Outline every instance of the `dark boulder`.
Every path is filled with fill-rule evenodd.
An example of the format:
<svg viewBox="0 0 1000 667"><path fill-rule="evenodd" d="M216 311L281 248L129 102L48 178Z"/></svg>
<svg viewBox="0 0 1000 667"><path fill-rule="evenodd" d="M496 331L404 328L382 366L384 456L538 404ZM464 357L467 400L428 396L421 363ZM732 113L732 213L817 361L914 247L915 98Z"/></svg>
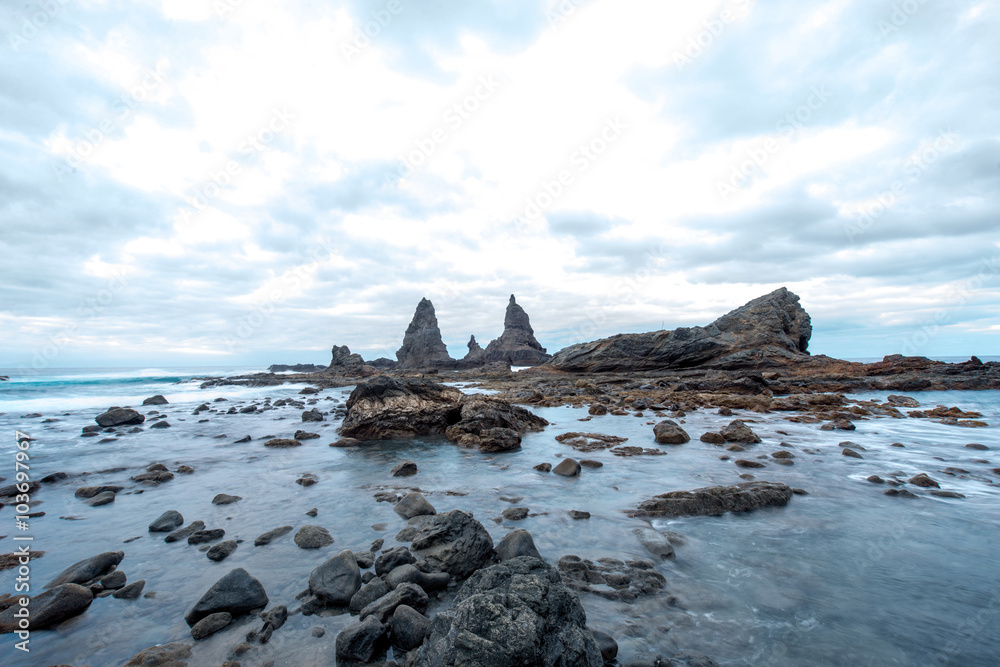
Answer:
<svg viewBox="0 0 1000 667"><path fill-rule="evenodd" d="M350 625L341 631L336 638L335 645L336 658L338 662L352 663L369 663L385 652L389 645L388 636L388 628L375 617L371 616L361 622Z"/></svg>
<svg viewBox="0 0 1000 667"><path fill-rule="evenodd" d="M145 399L142 404L143 406L152 405L164 405L170 403L164 396L160 395L155 395Z"/></svg>
<svg viewBox="0 0 1000 667"><path fill-rule="evenodd" d="M456 367L456 361L451 358L443 341L433 305L428 299L424 298L419 302L412 319L404 335L402 346L396 353L398 363L397 368L401 370L417 370L439 368L450 369Z"/></svg>
<svg viewBox="0 0 1000 667"><path fill-rule="evenodd" d="M685 430L678 425L675 421L667 419L660 422L655 425L653 429L656 443L677 445L686 443L690 441L690 437Z"/></svg>
<svg viewBox="0 0 1000 667"><path fill-rule="evenodd" d="M349 550L345 550L314 569L309 577L309 587L310 593L326 606L340 607L349 605L351 600L361 587L361 573L353 553Z"/></svg>
<svg viewBox="0 0 1000 667"><path fill-rule="evenodd" d="M628 512L629 516L640 517L699 515L721 515L728 511L737 512L751 511L765 507L786 506L792 495L792 489L785 484L762 481L756 481L727 486L717 486L700 488L692 491L677 491L659 495L640 504L637 510Z"/></svg>
<svg viewBox="0 0 1000 667"><path fill-rule="evenodd" d="M123 559L125 555L123 551L105 552L88 558L75 563L64 570L52 580L43 587L49 589L68 583L82 584L111 572Z"/></svg>
<svg viewBox="0 0 1000 667"><path fill-rule="evenodd" d="M426 611L429 601L427 594L420 586L410 583L401 583L397 587L363 608L360 613L361 621L371 616L383 623L388 622L395 610L401 605L407 605L421 612Z"/></svg>
<svg viewBox="0 0 1000 667"><path fill-rule="evenodd" d="M114 427L128 425L135 425L143 423L145 419L144 415L130 408L112 407L102 414L97 416L94 420L102 427Z"/></svg>
<svg viewBox="0 0 1000 667"><path fill-rule="evenodd" d="M53 626L86 610L94 599L91 590L76 583L65 583L52 587L46 591L30 598L27 606L30 616L30 630L40 630ZM14 604L0 612L0 634L12 633L22 629L19 623L20 619L15 617L15 613L24 608L19 604Z"/></svg>
<svg viewBox="0 0 1000 667"><path fill-rule="evenodd" d="M370 440L403 438L444 433L448 426L457 422L460 418L459 402L463 394L457 389L422 379L397 379L386 376L378 376L357 385L346 402L347 413L340 431L341 435L361 440Z"/></svg>
<svg viewBox="0 0 1000 667"><path fill-rule="evenodd" d="M187 623L192 626L205 617L218 612L228 612L235 617L267 605L268 597L261 583L242 568L236 568L215 583L185 616Z"/></svg>
<svg viewBox="0 0 1000 667"><path fill-rule="evenodd" d="M424 563L424 569L431 571L446 572L458 579L464 579L491 560L494 556L493 543L489 534L482 525L468 514L459 510L452 511L427 518L419 525L415 527L411 548Z"/></svg>
<svg viewBox="0 0 1000 667"><path fill-rule="evenodd" d="M507 306L504 323L504 330L500 337L489 343L481 360L485 362L505 362L513 366L533 366L541 364L552 358L536 339L527 314L516 302L514 295L511 295Z"/></svg>
<svg viewBox="0 0 1000 667"><path fill-rule="evenodd" d="M393 615L391 624L392 636L392 644L404 651L410 651L421 645L429 631L430 625L430 619L408 605L399 605Z"/></svg>
<svg viewBox="0 0 1000 667"><path fill-rule="evenodd" d="M542 560L541 556L537 549L529 532L523 529L516 529L504 537L496 546L496 551L498 558L502 561L510 560L514 558L525 556L536 558Z"/></svg>

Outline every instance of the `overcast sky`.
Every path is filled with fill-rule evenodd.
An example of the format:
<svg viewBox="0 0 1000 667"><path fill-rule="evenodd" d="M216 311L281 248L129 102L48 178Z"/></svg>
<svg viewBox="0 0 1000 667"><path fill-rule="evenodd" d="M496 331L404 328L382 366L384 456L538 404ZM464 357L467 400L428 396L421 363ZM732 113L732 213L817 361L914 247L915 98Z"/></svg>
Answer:
<svg viewBox="0 0 1000 667"><path fill-rule="evenodd" d="M611 334L707 323L750 299L784 285L799 295L815 326L810 351L838 356L1000 354L1000 1L861 0L680 2L672 0L369 0L264 2L260 0L14 1L0 3L0 366L328 363L330 346L346 344L366 358L393 356L420 297L431 298L452 356L462 356L470 333L484 345L501 332L507 298L514 292L548 351Z"/></svg>

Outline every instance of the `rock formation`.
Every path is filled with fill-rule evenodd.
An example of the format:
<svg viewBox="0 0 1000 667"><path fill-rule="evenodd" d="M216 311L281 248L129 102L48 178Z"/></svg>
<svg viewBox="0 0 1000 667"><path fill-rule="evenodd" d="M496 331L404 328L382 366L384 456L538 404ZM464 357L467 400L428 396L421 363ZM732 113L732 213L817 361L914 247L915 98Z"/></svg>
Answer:
<svg viewBox="0 0 1000 667"><path fill-rule="evenodd" d="M331 364L324 370L328 373L345 376L359 376L366 377L378 373L377 369L365 364L363 358L358 353L351 353L347 346L333 346Z"/></svg>
<svg viewBox="0 0 1000 667"><path fill-rule="evenodd" d="M301 364L294 364L290 365L286 364L274 364L268 367L268 372L274 373L283 372L308 373L325 370L325 367L315 364L303 363Z"/></svg>
<svg viewBox="0 0 1000 667"><path fill-rule="evenodd" d="M568 346L552 357L547 366L560 370L574 372L624 372L690 368L696 366L721 369L757 369L778 368L808 357L807 347L812 331L810 317L799 303L799 297L783 287L730 312L706 327L695 327L636 334L620 334L609 338Z"/></svg>
<svg viewBox="0 0 1000 667"><path fill-rule="evenodd" d="M785 484L762 481L756 481L727 486L717 486L700 488L692 491L676 491L660 495L640 503L637 510L628 512L628 516L637 517L690 516L717 516L729 512L747 512L766 507L778 507L785 506L793 495L792 489Z"/></svg>
<svg viewBox="0 0 1000 667"><path fill-rule="evenodd" d="M514 295L511 295L506 312L504 324L504 330L501 336L489 343L485 351L484 362L504 361L516 366L530 366L542 364L551 357L535 338L528 316L521 306L516 303Z"/></svg>
<svg viewBox="0 0 1000 667"><path fill-rule="evenodd" d="M402 347L396 352L399 370L406 370L438 368L454 368L457 362L451 358L442 339L433 305L428 299L424 298L419 303L412 319L405 333Z"/></svg>
<svg viewBox="0 0 1000 667"><path fill-rule="evenodd" d="M461 360L470 365L480 365L484 363L485 357L485 352L476 340L474 335L472 335L468 344L468 354Z"/></svg>

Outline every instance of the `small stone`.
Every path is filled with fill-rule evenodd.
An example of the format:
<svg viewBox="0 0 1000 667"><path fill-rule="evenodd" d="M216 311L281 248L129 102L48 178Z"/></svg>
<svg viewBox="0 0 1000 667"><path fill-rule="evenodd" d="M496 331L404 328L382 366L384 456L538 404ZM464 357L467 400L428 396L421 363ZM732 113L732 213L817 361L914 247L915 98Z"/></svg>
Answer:
<svg viewBox="0 0 1000 667"><path fill-rule="evenodd" d="M575 520L580 520L587 519L591 518L591 513L584 511L574 510L570 510L568 513L571 518Z"/></svg>
<svg viewBox="0 0 1000 667"><path fill-rule="evenodd" d="M862 459L864 458L860 453L855 450L851 448L844 447L842 451L842 455L845 456L855 458Z"/></svg>
<svg viewBox="0 0 1000 667"><path fill-rule="evenodd" d="M221 493L215 496L212 501L212 504L217 505L226 505L234 503L242 499L243 497Z"/></svg>
<svg viewBox="0 0 1000 667"><path fill-rule="evenodd" d="M304 440L316 439L321 438L319 434L309 432L302 430L298 430L294 435L294 439L299 441Z"/></svg>
<svg viewBox="0 0 1000 667"><path fill-rule="evenodd" d="M602 462L594 460L588 459L583 459L579 461L581 466L590 469L597 469L603 467L604 465Z"/></svg>
<svg viewBox="0 0 1000 667"><path fill-rule="evenodd" d="M417 516L430 515L435 515L437 510L418 492L411 492L394 505L393 510L401 516L407 519Z"/></svg>
<svg viewBox="0 0 1000 667"><path fill-rule="evenodd" d="M86 504L95 507L106 505L114 502L116 498L115 492L111 491L105 491L86 501Z"/></svg>
<svg viewBox="0 0 1000 667"><path fill-rule="evenodd" d="M409 461L404 461L393 468L391 472L391 476L411 476L417 473L418 469L416 463Z"/></svg>
<svg viewBox="0 0 1000 667"><path fill-rule="evenodd" d="M552 465L547 462L543 462L533 467L533 469L543 472L547 473L552 470Z"/></svg>
<svg viewBox="0 0 1000 667"><path fill-rule="evenodd" d="M238 543L234 540L229 540L213 545L206 553L207 558L213 561L218 562L223 560L233 553L238 548Z"/></svg>
<svg viewBox="0 0 1000 667"><path fill-rule="evenodd" d="M940 488L939 483L932 479L925 473L921 473L909 479L908 482L916 486L926 488Z"/></svg>
<svg viewBox="0 0 1000 667"><path fill-rule="evenodd" d="M140 597L145 584L145 580L138 580L120 589L113 593L113 597L117 599L132 600L136 599Z"/></svg>
<svg viewBox="0 0 1000 667"><path fill-rule="evenodd" d="M194 639L198 640L203 639L227 627L232 621L232 617L230 613L226 612L217 612L209 615L200 620L191 629L191 634Z"/></svg>
<svg viewBox="0 0 1000 667"><path fill-rule="evenodd" d="M183 516L175 510L168 510L161 515L150 524L148 528L149 532L170 532L183 525Z"/></svg>
<svg viewBox="0 0 1000 667"><path fill-rule="evenodd" d="M720 433L714 432L705 432L700 438L701 441L710 444L721 445L725 443L725 439Z"/></svg>
<svg viewBox="0 0 1000 667"><path fill-rule="evenodd" d="M557 465L552 470L553 473L561 476L572 477L578 476L581 471L581 466L574 458L565 458Z"/></svg>
<svg viewBox="0 0 1000 667"><path fill-rule="evenodd" d="M740 468L762 468L766 466L758 461L754 461L748 460L740 459L733 462Z"/></svg>
<svg viewBox="0 0 1000 667"><path fill-rule="evenodd" d="M324 636L326 632L325 628L318 626L314 626L311 630L311 635L316 638L320 638Z"/></svg>
<svg viewBox="0 0 1000 667"><path fill-rule="evenodd" d="M332 544L334 540L327 529L319 526L307 525L299 529L294 538L295 544L304 549L312 549L321 548Z"/></svg>
<svg viewBox="0 0 1000 667"><path fill-rule="evenodd" d="M188 537L187 541L189 545L204 544L214 542L225 536L225 529L209 529L194 532Z"/></svg>
<svg viewBox="0 0 1000 667"><path fill-rule="evenodd" d="M273 448L286 448L299 447L302 443L295 439L281 438L275 438L264 443L266 447Z"/></svg>
<svg viewBox="0 0 1000 667"><path fill-rule="evenodd" d="M502 514L503 518L512 521L516 521L526 519L529 513L529 508L525 507L511 507L503 510Z"/></svg>
<svg viewBox="0 0 1000 667"><path fill-rule="evenodd" d="M877 484L883 484L886 482L882 478L877 475L872 475L868 477L867 476L866 481Z"/></svg>

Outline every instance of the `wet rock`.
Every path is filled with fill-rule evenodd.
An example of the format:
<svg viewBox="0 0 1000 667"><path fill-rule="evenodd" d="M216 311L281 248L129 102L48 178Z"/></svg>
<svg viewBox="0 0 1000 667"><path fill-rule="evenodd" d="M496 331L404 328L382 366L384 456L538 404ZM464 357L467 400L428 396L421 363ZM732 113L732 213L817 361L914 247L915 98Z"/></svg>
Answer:
<svg viewBox="0 0 1000 667"><path fill-rule="evenodd" d="M122 588L126 584L127 578L125 573L120 570L116 570L105 576L100 579L100 586L105 590L114 590Z"/></svg>
<svg viewBox="0 0 1000 667"><path fill-rule="evenodd" d="M389 593L391 589L385 581L381 577L376 577L363 585L351 599L349 605L350 612L358 613L365 607Z"/></svg>
<svg viewBox="0 0 1000 667"><path fill-rule="evenodd" d="M425 591L431 592L445 588L450 580L450 575L441 572L425 573L412 564L406 564L395 568L385 576L385 580L390 589L394 589L405 583L415 584Z"/></svg>
<svg viewBox="0 0 1000 667"><path fill-rule="evenodd" d="M735 465L742 468L764 468L766 465L758 461L747 460L743 459L739 459L734 461Z"/></svg>
<svg viewBox="0 0 1000 667"><path fill-rule="evenodd" d="M607 407L603 405L598 403L590 406L588 413L595 416L602 416L608 413Z"/></svg>
<svg viewBox="0 0 1000 667"><path fill-rule="evenodd" d="M416 559L407 547L401 546L387 550L378 556L374 562L375 571L377 575L382 576L403 565L412 564L416 563Z"/></svg>
<svg viewBox="0 0 1000 667"><path fill-rule="evenodd" d="M702 653L691 650L684 650L675 653L670 656L670 664L676 667L720 667L718 663L708 656Z"/></svg>
<svg viewBox="0 0 1000 667"><path fill-rule="evenodd" d="M640 560L623 561L612 558L600 558L596 562L569 555L559 559L558 567L567 586L576 590L593 593L606 598L616 600L631 600L661 591L665 585L666 579L657 572L650 561Z"/></svg>
<svg viewBox="0 0 1000 667"><path fill-rule="evenodd" d="M266 532L257 537L254 541L254 546L263 546L269 544L274 540L290 532L294 528L291 526L281 526L283 527L276 528Z"/></svg>
<svg viewBox="0 0 1000 667"><path fill-rule="evenodd" d="M320 638L324 636L326 631L324 627L318 626L314 626L311 631L311 635L316 638Z"/></svg>
<svg viewBox="0 0 1000 667"><path fill-rule="evenodd" d="M742 483L729 486L717 486L700 488L692 491L677 491L659 495L640 504L637 510L628 513L632 517L649 516L720 515L728 511L739 512L751 511L766 507L786 506L792 495L792 489L785 484L760 481Z"/></svg>
<svg viewBox="0 0 1000 667"><path fill-rule="evenodd" d="M883 484L886 482L882 478L877 475L872 475L868 477L867 476L866 481L877 484Z"/></svg>
<svg viewBox="0 0 1000 667"><path fill-rule="evenodd" d="M457 579L464 579L488 562L494 556L493 543L489 534L482 525L468 514L459 510L453 510L446 513L433 516L425 520L415 531L412 540L411 548L419 558L423 559L427 571L447 572Z"/></svg>
<svg viewBox="0 0 1000 667"><path fill-rule="evenodd" d="M248 435L235 441L236 444L240 444L244 443L251 442L252 438Z"/></svg>
<svg viewBox="0 0 1000 667"><path fill-rule="evenodd" d="M700 438L701 441L706 443L718 445L723 445L726 441L724 437L723 437L721 433L713 432L705 432Z"/></svg>
<svg viewBox="0 0 1000 667"><path fill-rule="evenodd" d="M888 496L893 496L909 498L918 498L918 496L907 490L903 489L892 488L885 491L884 494Z"/></svg>
<svg viewBox="0 0 1000 667"><path fill-rule="evenodd" d="M206 553L207 559L217 562L222 561L234 552L238 548L238 543L234 540L228 540L212 546Z"/></svg>
<svg viewBox="0 0 1000 667"><path fill-rule="evenodd" d="M568 445L581 452L590 452L608 449L626 442L629 438L596 433L569 432L555 436L556 441Z"/></svg>
<svg viewBox="0 0 1000 667"><path fill-rule="evenodd" d="M288 448L299 447L302 443L296 439L280 438L273 438L264 443L264 447L275 448Z"/></svg>
<svg viewBox="0 0 1000 667"><path fill-rule="evenodd" d="M238 616L267 605L268 598L263 586L243 568L236 568L215 583L185 616L187 623L192 626L205 617L218 612L227 612L234 616Z"/></svg>
<svg viewBox="0 0 1000 667"><path fill-rule="evenodd" d="M429 600L427 594L420 586L410 583L401 583L397 587L363 608L360 613L361 620L372 617L384 624L388 621L397 607L404 604L422 612L426 611Z"/></svg>
<svg viewBox="0 0 1000 667"><path fill-rule="evenodd" d="M505 561L524 556L540 559L542 558L535 545L529 532L523 529L516 529L505 536L496 546L496 552L498 557L501 561Z"/></svg>
<svg viewBox="0 0 1000 667"><path fill-rule="evenodd" d="M315 408L310 410L304 411L301 416L302 422L321 422L325 420L322 412L318 409Z"/></svg>
<svg viewBox="0 0 1000 667"><path fill-rule="evenodd" d="M771 457L777 459L795 459L794 454L785 450L779 450L771 454Z"/></svg>
<svg viewBox="0 0 1000 667"><path fill-rule="evenodd" d="M93 594L89 589L74 583L63 583L31 598L27 607L30 612L30 630L39 630L51 627L86 610L93 600ZM0 634L12 633L22 629L15 613L22 608L20 604L14 604L0 612Z"/></svg>
<svg viewBox="0 0 1000 667"><path fill-rule="evenodd" d="M109 492L116 493L122 490L125 487L114 485L101 485L103 486L82 487L78 488L75 493L75 497L83 499L93 498L103 493ZM38 489L32 489L31 492L32 492Z"/></svg>
<svg viewBox="0 0 1000 667"><path fill-rule="evenodd" d="M851 431L856 430L856 426L850 421L846 419L838 419L822 425L820 428L825 431L838 430L844 430Z"/></svg>
<svg viewBox="0 0 1000 667"><path fill-rule="evenodd" d="M218 612L205 617L194 625L191 629L191 634L194 639L199 640L212 635L230 625L232 621L232 615L227 612Z"/></svg>
<svg viewBox="0 0 1000 667"><path fill-rule="evenodd" d="M541 472L546 472L546 473L550 472L552 468L551 464L547 462L543 462L533 467L533 469L537 470Z"/></svg>
<svg viewBox="0 0 1000 667"><path fill-rule="evenodd" d="M152 405L164 405L170 402L163 396L158 394L151 397L145 399L142 403L143 406Z"/></svg>
<svg viewBox="0 0 1000 667"><path fill-rule="evenodd" d="M911 397L898 395L890 395L886 398L888 403L896 407L900 407L915 408L919 407L919 403Z"/></svg>
<svg viewBox="0 0 1000 667"><path fill-rule="evenodd" d="M215 505L227 505L232 504L242 499L243 497L221 493L215 496L211 502Z"/></svg>
<svg viewBox="0 0 1000 667"><path fill-rule="evenodd" d="M411 492L405 496L393 506L394 511L401 516L407 519L417 516L432 515L436 514L434 507L418 492Z"/></svg>
<svg viewBox="0 0 1000 667"><path fill-rule="evenodd" d="M145 420L145 416L138 412L129 408L113 407L104 413L96 417L95 420L102 428L142 424Z"/></svg>
<svg viewBox="0 0 1000 667"><path fill-rule="evenodd" d="M602 462L594 460L588 459L583 459L579 461L581 467L592 469L597 469L603 467L604 465Z"/></svg>
<svg viewBox="0 0 1000 667"><path fill-rule="evenodd" d="M853 449L846 447L842 449L842 455L845 456L854 458L863 459L864 457L860 453Z"/></svg>
<svg viewBox="0 0 1000 667"><path fill-rule="evenodd" d="M391 626L392 630L392 642L394 646L406 651L413 650L422 644L429 631L430 620L424 615L407 605L400 605L393 614Z"/></svg>
<svg viewBox="0 0 1000 667"><path fill-rule="evenodd" d="M522 407L514 405L503 399L482 394L463 395L459 401L458 421L447 427L445 434L448 439L465 446L474 446L485 452L501 452L519 448L521 441L521 434L543 429L549 422Z"/></svg>
<svg viewBox="0 0 1000 667"><path fill-rule="evenodd" d="M189 536L196 532L205 528L205 523L199 520L193 522L187 526L176 530L170 533L164 540L165 542L170 543L182 540L186 540Z"/></svg>
<svg viewBox="0 0 1000 667"><path fill-rule="evenodd" d="M573 510L569 510L569 515L572 519L577 520L587 519L591 518L591 513L585 511Z"/></svg>
<svg viewBox="0 0 1000 667"><path fill-rule="evenodd" d="M305 440L316 439L320 438L320 435L315 433L307 432L303 430L298 430L294 435L294 439L300 441Z"/></svg>
<svg viewBox="0 0 1000 667"><path fill-rule="evenodd" d="M113 597L117 599L130 600L138 599L142 593L145 585L145 580L138 580L123 587L113 593Z"/></svg>
<svg viewBox="0 0 1000 667"><path fill-rule="evenodd" d="M370 663L385 652L388 647L388 630L376 617L372 616L360 622L348 626L337 635L335 645L336 658L338 662L353 663Z"/></svg>
<svg viewBox="0 0 1000 667"><path fill-rule="evenodd" d="M463 394L457 389L438 384L426 379L396 379L385 376L378 376L357 385L347 401L347 415L340 430L342 436L364 440L401 438L444 433L448 426L457 422L460 417L459 402Z"/></svg>
<svg viewBox="0 0 1000 667"><path fill-rule="evenodd" d="M656 443L665 444L677 445L686 443L690 441L690 437L685 430L678 425L675 421L667 419L658 423L653 427Z"/></svg>
<svg viewBox="0 0 1000 667"><path fill-rule="evenodd" d="M330 447L344 448L353 447L359 446L362 442L354 438L344 437L346 438L341 438L334 442L329 444Z"/></svg>
<svg viewBox="0 0 1000 667"><path fill-rule="evenodd" d="M921 473L910 478L908 482L916 486L926 488L940 488L939 483L932 479L925 473Z"/></svg>
<svg viewBox="0 0 1000 667"><path fill-rule="evenodd" d="M142 473L131 478L133 481L140 482L146 481L160 483L172 480L174 477L173 473L166 471L154 471Z"/></svg>
<svg viewBox="0 0 1000 667"><path fill-rule="evenodd" d="M980 451L985 451L990 449L988 446L976 443L965 444L965 448Z"/></svg>
<svg viewBox="0 0 1000 667"><path fill-rule="evenodd" d="M183 525L183 516L175 510L168 510L161 515L150 524L148 528L149 532L170 532Z"/></svg>
<svg viewBox="0 0 1000 667"><path fill-rule="evenodd" d="M219 540L225 535L225 530L221 529L209 529L196 531L189 536L187 540L188 544L195 545L209 543Z"/></svg>
<svg viewBox="0 0 1000 667"><path fill-rule="evenodd" d="M570 477L574 477L579 475L581 471L581 467L578 461L572 458L565 458L551 470L553 473L561 476Z"/></svg>
<svg viewBox="0 0 1000 667"><path fill-rule="evenodd" d="M326 528L312 525L306 525L299 529L294 538L295 544L301 548L306 549L312 549L321 548L332 544L334 540Z"/></svg>
<svg viewBox="0 0 1000 667"><path fill-rule="evenodd" d="M651 528L635 528L632 532L638 540L649 552L663 560L670 559L675 557L675 550L668 537L657 531Z"/></svg>
<svg viewBox="0 0 1000 667"><path fill-rule="evenodd" d="M86 501L86 504L95 507L106 505L112 503L116 500L116 494L110 490L105 492L101 493Z"/></svg>
<svg viewBox="0 0 1000 667"><path fill-rule="evenodd" d="M762 442L760 438L754 431L741 420L733 420L730 424L723 428L720 433L726 442L745 443L754 444Z"/></svg>
<svg viewBox="0 0 1000 667"><path fill-rule="evenodd" d="M391 471L391 476L411 476L417 473L418 469L416 463L409 461L404 461L394 467Z"/></svg>
<svg viewBox="0 0 1000 667"><path fill-rule="evenodd" d="M161 429L170 428L171 424L165 420L160 420L162 421L157 421L153 423L148 427L151 429Z"/></svg>
<svg viewBox="0 0 1000 667"><path fill-rule="evenodd" d="M113 552L104 552L77 562L67 568L44 586L45 589L50 589L67 583L82 584L108 573L121 563L125 555L123 551L115 551Z"/></svg>
<svg viewBox="0 0 1000 667"><path fill-rule="evenodd" d="M502 513L503 518L512 521L516 521L526 519L529 513L529 508L525 507L513 507L504 509Z"/></svg>
<svg viewBox="0 0 1000 667"><path fill-rule="evenodd" d="M158 645L145 649L131 658L123 667L185 667L188 663L184 661L192 656L191 645L180 643L171 643L163 645Z"/></svg>
<svg viewBox="0 0 1000 667"><path fill-rule="evenodd" d="M295 480L295 483L301 486L305 487L309 487L318 483L318 479L312 476L306 476Z"/></svg>
<svg viewBox="0 0 1000 667"><path fill-rule="evenodd" d="M557 571L541 560L522 556L476 572L457 593L451 608L438 614L431 622L430 633L421 646L408 655L408 666L413 667L429 667L433 665L577 665L583 667L600 667L603 662L599 648L592 633L586 628L586 615L576 595L563 584Z"/></svg>
<svg viewBox="0 0 1000 667"><path fill-rule="evenodd" d="M600 651L605 664L614 663L618 653L618 645L615 639L610 635L601 631L592 629L591 631L594 637Z"/></svg>

